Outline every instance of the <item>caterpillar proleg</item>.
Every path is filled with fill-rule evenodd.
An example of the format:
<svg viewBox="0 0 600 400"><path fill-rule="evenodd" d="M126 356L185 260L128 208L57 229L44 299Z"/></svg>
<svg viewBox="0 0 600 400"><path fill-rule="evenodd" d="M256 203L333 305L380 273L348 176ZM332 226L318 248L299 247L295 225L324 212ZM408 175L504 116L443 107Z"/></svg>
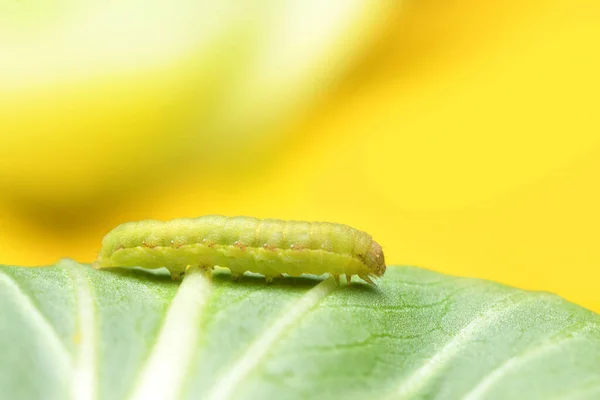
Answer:
<svg viewBox="0 0 600 400"><path fill-rule="evenodd" d="M104 237L98 258L94 264L94 268L133 267L155 268L166 267L174 279L179 279L189 265L211 269L215 266L229 268L234 281L247 271L262 274L269 283L274 277L283 275L298 276L305 274L322 275L328 273L338 281L340 275L346 275L348 283L354 274L373 285L372 277L380 277L385 273L386 267L381 246L366 233L345 225L325 222L290 221L209 215L193 219L177 219L166 221L149 220L120 224Z"/></svg>

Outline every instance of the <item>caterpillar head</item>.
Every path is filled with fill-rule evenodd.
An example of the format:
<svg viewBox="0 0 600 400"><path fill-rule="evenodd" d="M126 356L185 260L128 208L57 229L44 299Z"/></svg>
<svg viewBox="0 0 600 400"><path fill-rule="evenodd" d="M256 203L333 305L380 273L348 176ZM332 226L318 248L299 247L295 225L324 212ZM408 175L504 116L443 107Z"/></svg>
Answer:
<svg viewBox="0 0 600 400"><path fill-rule="evenodd" d="M373 241L371 245L370 249L367 255L367 265L371 273L378 277L382 277L386 270L385 260L383 252L381 246L377 242Z"/></svg>

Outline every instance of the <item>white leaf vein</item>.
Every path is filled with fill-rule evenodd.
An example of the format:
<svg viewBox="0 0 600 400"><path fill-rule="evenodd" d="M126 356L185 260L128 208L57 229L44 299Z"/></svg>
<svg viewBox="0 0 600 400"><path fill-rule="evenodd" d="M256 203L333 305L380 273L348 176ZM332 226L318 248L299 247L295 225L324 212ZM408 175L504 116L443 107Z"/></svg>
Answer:
<svg viewBox="0 0 600 400"><path fill-rule="evenodd" d="M192 349L196 348L200 335L201 318L211 290L210 283L201 271L196 268L189 268L168 310L162 327L156 342L134 387L131 399L138 400L158 399L163 400L177 399L181 394L189 368L195 355Z"/></svg>
<svg viewBox="0 0 600 400"><path fill-rule="evenodd" d="M211 400L224 400L232 397L239 386L258 365L263 362L272 346L284 335L288 328L298 321L332 291L337 286L332 278L328 278L311 289L293 304L264 331L233 364L224 374L220 376L207 398Z"/></svg>
<svg viewBox="0 0 600 400"><path fill-rule="evenodd" d="M42 337L47 350L54 356L55 366L58 370L64 371L65 376L71 373L72 363L70 353L67 349L53 326L41 312L33 302L28 294L24 293L20 286L15 282L13 278L0 270L0 285L4 285L12 294L8 295L14 300L15 305L21 309L21 314L30 320L32 325Z"/></svg>
<svg viewBox="0 0 600 400"><path fill-rule="evenodd" d="M76 313L77 317L77 325L78 349L76 355L71 383L71 398L74 400L94 400L97 396L98 373L97 360L97 346L98 340L97 336L98 328L96 320L96 314L92 290L87 276L83 271L84 266L72 260L64 260L59 261L58 266L64 268L69 274L72 280L76 297L77 305Z"/></svg>
<svg viewBox="0 0 600 400"><path fill-rule="evenodd" d="M434 378L436 374L443 370L447 365L470 341L476 335L490 326L496 321L510 311L527 301L532 301L537 298L528 294L519 292L505 297L486 310L464 327L459 330L457 334L434 354L426 360L422 366L414 371L409 377L401 382L394 391L390 394L389 398L400 399L411 398L423 388L427 382Z"/></svg>
<svg viewBox="0 0 600 400"><path fill-rule="evenodd" d="M581 333L587 332L593 329L597 329L599 325L589 322L575 331L569 333L569 335L559 334L561 337L557 338L556 335L549 339L504 361L501 365L494 369L480 380L478 384L468 393L464 397L465 400L473 400L485 398L486 393L511 371L520 367L528 362L547 353L557 350L562 347L565 343L570 342L582 337Z"/></svg>

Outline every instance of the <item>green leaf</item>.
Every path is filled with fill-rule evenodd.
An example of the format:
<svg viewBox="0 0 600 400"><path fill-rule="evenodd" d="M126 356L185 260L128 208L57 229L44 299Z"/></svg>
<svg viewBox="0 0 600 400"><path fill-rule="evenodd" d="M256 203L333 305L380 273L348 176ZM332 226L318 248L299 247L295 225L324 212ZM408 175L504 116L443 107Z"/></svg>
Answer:
<svg viewBox="0 0 600 400"><path fill-rule="evenodd" d="M452 277L413 267L392 267L376 287L356 282L338 287L331 279L284 278L268 286L259 276L245 276L238 282L231 282L226 272L216 272L211 279L193 269L181 283L172 281L165 271L127 270L98 271L65 259L53 267L38 268L0 267L0 394L9 399L141 399L145 398L220 399L372 399L429 398L496 399L600 398L600 316L551 294L528 292L486 281Z"/></svg>

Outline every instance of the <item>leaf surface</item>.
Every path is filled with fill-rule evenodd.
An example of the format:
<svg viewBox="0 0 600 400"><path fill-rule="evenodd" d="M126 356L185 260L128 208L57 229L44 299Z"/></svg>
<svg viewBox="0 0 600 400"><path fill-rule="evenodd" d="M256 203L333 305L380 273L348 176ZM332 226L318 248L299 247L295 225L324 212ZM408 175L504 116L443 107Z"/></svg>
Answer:
<svg viewBox="0 0 600 400"><path fill-rule="evenodd" d="M600 316L551 294L525 291L486 281L448 276L413 267L391 267L376 288L358 282L337 287L331 279L285 278L267 286L260 277L250 275L232 283L227 272L216 272L210 279L194 269L180 282L173 282L165 271L128 270L98 271L65 259L55 266L40 268L0 267L0 392L13 399L60 398L87 399L253 399L264 398L291 399L366 399L437 398L441 399L570 398L600 398Z"/></svg>

